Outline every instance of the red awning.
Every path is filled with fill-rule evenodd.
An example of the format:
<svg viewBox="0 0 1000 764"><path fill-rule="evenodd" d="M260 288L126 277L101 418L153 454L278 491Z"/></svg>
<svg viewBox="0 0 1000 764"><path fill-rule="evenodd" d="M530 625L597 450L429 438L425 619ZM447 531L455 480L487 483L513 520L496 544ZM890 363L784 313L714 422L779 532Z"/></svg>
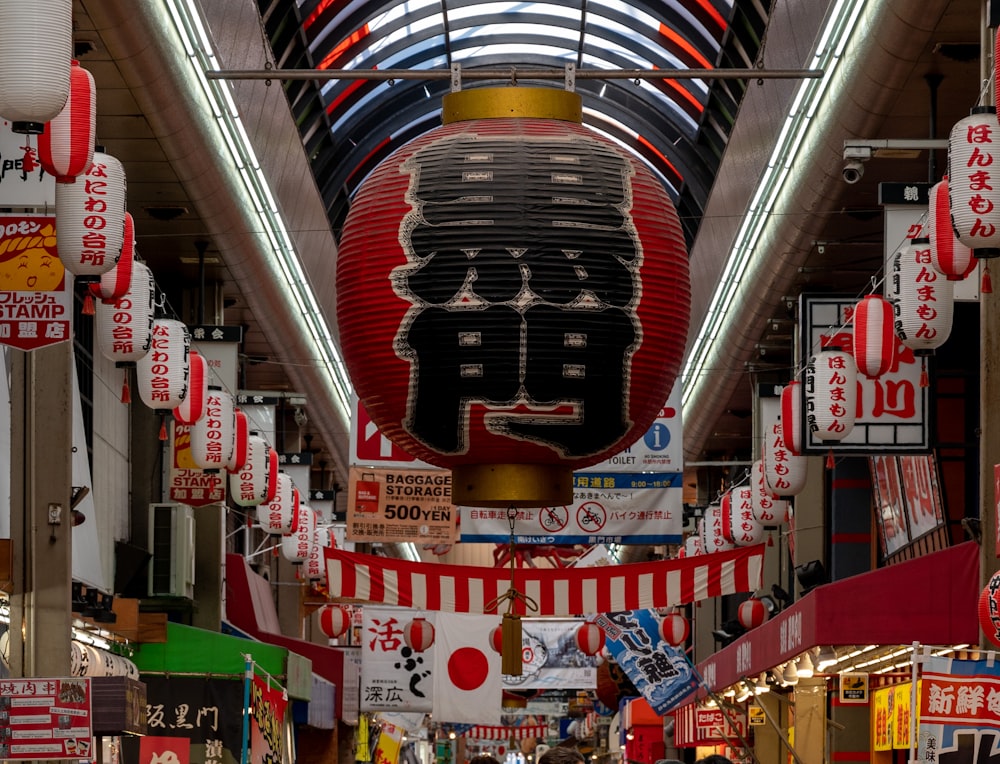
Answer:
<svg viewBox="0 0 1000 764"><path fill-rule="evenodd" d="M811 647L825 645L901 645L916 642L926 645L974 644L979 641L977 606L979 594L980 547L973 540L941 551L818 587L772 618L698 664L698 670L708 686L715 690L726 688L744 677L754 677L800 654Z"/></svg>
<svg viewBox="0 0 1000 764"><path fill-rule="evenodd" d="M313 672L336 686L335 699L335 718L342 718L343 652L330 647L287 636L277 632L278 620L269 582L251 570L245 559L239 554L226 554L226 620L242 631L263 642L285 648L311 660Z"/></svg>

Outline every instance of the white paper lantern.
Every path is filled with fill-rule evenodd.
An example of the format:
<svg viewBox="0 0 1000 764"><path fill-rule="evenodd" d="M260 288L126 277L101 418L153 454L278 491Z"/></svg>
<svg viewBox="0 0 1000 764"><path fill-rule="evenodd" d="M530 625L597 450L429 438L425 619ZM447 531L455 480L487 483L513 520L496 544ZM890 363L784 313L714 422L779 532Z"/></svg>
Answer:
<svg viewBox="0 0 1000 764"><path fill-rule="evenodd" d="M721 504L714 504L706 508L704 518L704 529L703 542L706 553L711 553L733 549L735 545L723 536Z"/></svg>
<svg viewBox="0 0 1000 764"><path fill-rule="evenodd" d="M944 275L950 280L963 280L976 268L977 262L970 248L958 240L951 222L948 181L946 177L931 188L929 196L928 226L931 249L931 263L935 270Z"/></svg>
<svg viewBox="0 0 1000 764"><path fill-rule="evenodd" d="M223 470L231 459L234 446L235 408L231 394L215 386L210 386L206 402L205 414L190 427L190 452L193 462L201 469Z"/></svg>
<svg viewBox="0 0 1000 764"><path fill-rule="evenodd" d="M202 355L194 350L190 350L188 359L189 371L188 391L184 399L173 411L174 418L182 424L190 425L202 418L205 413L208 395L208 372L207 363Z"/></svg>
<svg viewBox="0 0 1000 764"><path fill-rule="evenodd" d="M137 361L137 383L142 401L150 408L157 411L171 411L183 402L188 390L190 335L184 323L174 319L156 319L153 324L151 350Z"/></svg>
<svg viewBox="0 0 1000 764"><path fill-rule="evenodd" d="M951 332L954 310L954 283L935 270L931 263L931 251L929 239L915 239L895 252L890 261L890 272L887 281L887 293L893 304L895 321L895 332L905 346L911 348L915 355L930 355L947 340Z"/></svg>
<svg viewBox="0 0 1000 764"><path fill-rule="evenodd" d="M851 319L853 326L853 355L858 372L872 379L879 377L894 367L896 360L897 339L894 330L894 312L892 303L879 295L871 294L866 296L854 306Z"/></svg>
<svg viewBox="0 0 1000 764"><path fill-rule="evenodd" d="M753 487L749 485L741 485L728 491L721 505L722 511L723 537L737 547L751 546L762 542L764 535L764 525L755 518L753 510Z"/></svg>
<svg viewBox="0 0 1000 764"><path fill-rule="evenodd" d="M71 182L86 171L92 162L96 131L96 89L93 76L75 60L71 62L70 79L70 92L64 107L56 117L46 123L38 139L38 159L44 171L54 177L57 182Z"/></svg>
<svg viewBox="0 0 1000 764"><path fill-rule="evenodd" d="M995 257L1000 255L1000 133L995 106L974 107L970 116L958 121L950 131L948 155L949 203L952 225L959 241L971 249L976 257Z"/></svg>
<svg viewBox="0 0 1000 764"><path fill-rule="evenodd" d="M282 536L280 543L281 552L284 559L295 564L304 564L309 558L316 530L316 513L305 503L299 505L297 513L297 523L294 531Z"/></svg>
<svg viewBox="0 0 1000 764"><path fill-rule="evenodd" d="M268 497L268 475L270 447L264 439L256 434L251 434L247 440L247 455L244 465L237 471L229 475L230 496L238 506L247 507L257 506L266 501Z"/></svg>
<svg viewBox="0 0 1000 764"><path fill-rule="evenodd" d="M787 447L782 432L781 415L763 423L763 433L762 460L764 471L766 488L774 495L780 497L794 496L800 493L805 486L808 473L808 458L792 453Z"/></svg>
<svg viewBox="0 0 1000 764"><path fill-rule="evenodd" d="M690 625L687 619L681 613L668 613L659 624L659 633L662 639L670 645L674 647L678 647L684 644L687 640L690 634Z"/></svg>
<svg viewBox="0 0 1000 764"><path fill-rule="evenodd" d="M70 91L70 70L72 54L72 0L47 0L43 4L33 0L4 0L0 5L0 116L14 123L15 132L40 133L44 124L56 117L65 106Z"/></svg>
<svg viewBox="0 0 1000 764"><path fill-rule="evenodd" d="M245 413L237 408L234 412L234 429L232 454L226 465L227 471L232 474L238 472L246 462L249 442L249 420Z"/></svg>
<svg viewBox="0 0 1000 764"><path fill-rule="evenodd" d="M332 545L328 528L317 526L314 532L314 537L309 556L303 567L303 574L307 581L320 581L326 579L326 570L325 549Z"/></svg>
<svg viewBox="0 0 1000 764"><path fill-rule="evenodd" d="M98 302L95 311L95 326L97 346L105 357L120 365L133 365L150 351L154 318L155 285L151 271L143 263L135 262L132 269L129 290L120 298L108 303Z"/></svg>
<svg viewBox="0 0 1000 764"><path fill-rule="evenodd" d="M131 214L126 213L122 254L114 268L103 274L98 282L89 284L89 290L92 295L106 302L113 302L126 294L130 288L133 269L135 264L134 231L134 222Z"/></svg>
<svg viewBox="0 0 1000 764"><path fill-rule="evenodd" d="M104 152L95 151L92 164L87 171L73 183L56 183L55 201L58 256L64 267L81 281L90 282L98 281L102 275L115 267L122 254L124 244L126 183L124 170L120 161Z"/></svg>
<svg viewBox="0 0 1000 764"><path fill-rule="evenodd" d="M790 505L788 501L776 497L768 487L766 481L763 460L757 459L751 467L750 484L752 491L752 513L755 519L765 526L778 526L786 523L789 515L788 513Z"/></svg>
<svg viewBox="0 0 1000 764"><path fill-rule="evenodd" d="M807 366L805 376L806 422L812 434L822 442L838 442L849 436L854 427L857 404L857 372L854 360L850 354L839 349L824 349L813 355Z"/></svg>
<svg viewBox="0 0 1000 764"><path fill-rule="evenodd" d="M292 479L287 473L279 472L277 476L275 494L272 500L257 507L257 515L260 526L266 533L276 535L283 535L291 532L296 518L294 500L295 491Z"/></svg>

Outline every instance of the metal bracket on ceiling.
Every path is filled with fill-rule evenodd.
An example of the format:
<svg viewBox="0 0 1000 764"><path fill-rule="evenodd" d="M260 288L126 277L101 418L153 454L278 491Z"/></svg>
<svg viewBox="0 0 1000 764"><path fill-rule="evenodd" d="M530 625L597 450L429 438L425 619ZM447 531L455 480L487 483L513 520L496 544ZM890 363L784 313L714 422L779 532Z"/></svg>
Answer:
<svg viewBox="0 0 1000 764"><path fill-rule="evenodd" d="M453 63L450 68L451 75L450 86L451 92L460 92L462 89L462 85L461 64L457 63Z"/></svg>
<svg viewBox="0 0 1000 764"><path fill-rule="evenodd" d="M565 66L565 77L564 82L566 92L575 92L576 82L576 63L567 63Z"/></svg>

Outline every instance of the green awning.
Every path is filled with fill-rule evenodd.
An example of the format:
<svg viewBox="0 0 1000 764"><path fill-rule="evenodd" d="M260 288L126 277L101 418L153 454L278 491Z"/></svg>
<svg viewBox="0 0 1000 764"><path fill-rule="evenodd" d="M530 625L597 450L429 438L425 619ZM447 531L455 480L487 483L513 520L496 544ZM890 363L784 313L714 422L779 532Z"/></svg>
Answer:
<svg viewBox="0 0 1000 764"><path fill-rule="evenodd" d="M258 673L265 672L282 682L286 682L286 667L289 651L285 648L197 628L168 622L167 627L168 640L163 643L139 643L132 658L141 673L164 673L178 675L207 675L223 677L242 678L245 670L244 654L250 654L258 668Z"/></svg>

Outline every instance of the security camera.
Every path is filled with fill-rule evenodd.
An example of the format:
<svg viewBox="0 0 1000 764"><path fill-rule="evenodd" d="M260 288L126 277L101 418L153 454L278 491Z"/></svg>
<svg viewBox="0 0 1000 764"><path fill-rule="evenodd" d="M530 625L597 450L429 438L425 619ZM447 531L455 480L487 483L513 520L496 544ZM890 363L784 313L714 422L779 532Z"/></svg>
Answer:
<svg viewBox="0 0 1000 764"><path fill-rule="evenodd" d="M849 184L855 184L859 182L863 176L864 172L864 165L862 161L858 160L850 160L845 163L842 172L844 181Z"/></svg>

